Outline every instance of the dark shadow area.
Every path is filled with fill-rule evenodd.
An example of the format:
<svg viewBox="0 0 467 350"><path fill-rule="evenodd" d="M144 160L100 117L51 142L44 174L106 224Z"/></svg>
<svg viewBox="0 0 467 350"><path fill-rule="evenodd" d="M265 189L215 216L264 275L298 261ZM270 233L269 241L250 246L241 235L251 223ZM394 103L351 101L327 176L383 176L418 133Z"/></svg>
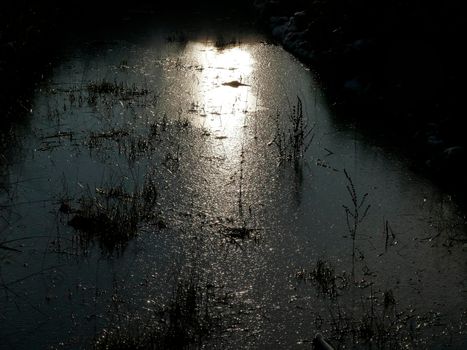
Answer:
<svg viewBox="0 0 467 350"><path fill-rule="evenodd" d="M340 117L337 123L353 123L376 143L395 148L415 161L415 167L437 180L439 185L465 199L466 184L462 170L465 154L466 139L463 134L466 124L462 111L461 72L463 68L462 41L464 22L459 1L429 3L409 0L376 2L363 0L353 1L256 1L257 9L278 40L289 50L314 69L327 93L328 100Z"/></svg>

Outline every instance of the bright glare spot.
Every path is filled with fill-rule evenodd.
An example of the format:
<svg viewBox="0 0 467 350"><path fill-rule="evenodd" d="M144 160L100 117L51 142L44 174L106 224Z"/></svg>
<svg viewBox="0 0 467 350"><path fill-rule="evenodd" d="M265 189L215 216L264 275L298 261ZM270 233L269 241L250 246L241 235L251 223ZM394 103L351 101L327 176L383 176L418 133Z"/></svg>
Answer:
<svg viewBox="0 0 467 350"><path fill-rule="evenodd" d="M216 137L228 140L231 144L235 138L237 144L240 140L244 127L247 123L247 113L254 111L256 100L254 93L256 89L252 76L254 61L249 51L242 47L235 47L218 50L212 45L196 43L193 52L200 67L199 81L196 87L199 100L194 102L193 109L197 111L202 118L200 122L201 126Z"/></svg>

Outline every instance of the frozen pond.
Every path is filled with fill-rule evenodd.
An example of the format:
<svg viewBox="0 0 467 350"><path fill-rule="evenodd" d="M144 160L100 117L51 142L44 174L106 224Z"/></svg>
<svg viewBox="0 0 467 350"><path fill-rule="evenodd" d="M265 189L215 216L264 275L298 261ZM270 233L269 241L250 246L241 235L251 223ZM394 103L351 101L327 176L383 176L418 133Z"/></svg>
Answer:
<svg viewBox="0 0 467 350"><path fill-rule="evenodd" d="M465 221L449 198L410 170L407 163L364 140L352 127L336 124L310 71L278 46L270 45L256 32L186 30L161 24L140 35L124 31L92 41L82 40L68 48L64 59L54 67L50 80L37 89L29 123L19 132L13 164L3 171L0 202L0 335L2 350L57 347L83 348L92 341L104 343L133 334L142 341L150 333L164 346L187 345L214 348L310 348L315 332L321 332L337 348L373 341L373 347L465 348L467 312Z"/></svg>

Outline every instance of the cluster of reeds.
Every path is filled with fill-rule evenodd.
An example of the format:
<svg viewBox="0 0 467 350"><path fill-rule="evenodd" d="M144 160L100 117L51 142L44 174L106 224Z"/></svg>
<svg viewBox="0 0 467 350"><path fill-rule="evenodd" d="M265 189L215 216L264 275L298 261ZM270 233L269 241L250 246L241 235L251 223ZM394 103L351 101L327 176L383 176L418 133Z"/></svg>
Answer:
<svg viewBox="0 0 467 350"><path fill-rule="evenodd" d="M97 82L93 82L87 85L87 89L90 93L99 94L111 94L125 99L126 98L136 97L149 94L149 89L139 88L134 84L132 85L128 85L122 82L118 83L117 81L111 82L104 80Z"/></svg>
<svg viewBox="0 0 467 350"><path fill-rule="evenodd" d="M219 35L214 43L214 45L217 49L221 50L226 48L230 46L234 46L240 44L240 41L236 38L233 37L233 38L228 39L223 36L224 35Z"/></svg>
<svg viewBox="0 0 467 350"><path fill-rule="evenodd" d="M111 254L115 251L122 251L130 240L136 236L140 225L144 222L152 222L161 227L160 220L157 216L156 209L158 193L156 185L152 180L146 179L142 189L131 192L126 191L122 186L96 189L95 195L84 197L79 200L79 209L74 209L68 204L62 203L60 211L65 214L73 216L67 223L79 233L75 239L83 250L87 250L90 243L97 241L103 251Z"/></svg>
<svg viewBox="0 0 467 350"><path fill-rule="evenodd" d="M299 281L305 282L310 281L314 284L319 294L328 296L333 299L338 296L338 291L346 288L350 285L348 279L345 273L341 275L336 274L335 270L331 263L325 260L319 259L314 268L310 270L302 269L295 274L295 278Z"/></svg>
<svg viewBox="0 0 467 350"><path fill-rule="evenodd" d="M171 32L166 38L166 41L171 43L175 43L184 44L188 42L188 37L186 33L182 31L173 31L175 32Z"/></svg>
<svg viewBox="0 0 467 350"><path fill-rule="evenodd" d="M311 145L314 138L313 129L314 131L314 125L310 125L303 111L303 107L301 99L297 95L297 103L292 109L288 119L288 126L283 127L283 123L280 119L278 114L276 117L276 133L272 142L277 147L279 155L281 161L292 161L297 162L303 157Z"/></svg>
<svg viewBox="0 0 467 350"><path fill-rule="evenodd" d="M92 346L93 350L114 349L185 349L202 348L204 342L215 332L219 322L215 314L215 296L211 285L200 281L196 274L186 279L178 280L169 303L155 306L147 319L138 316L132 317L119 318L118 324L104 330L95 337Z"/></svg>
<svg viewBox="0 0 467 350"><path fill-rule="evenodd" d="M424 343L426 335L422 334L425 330L439 322L438 315L429 314L422 316L416 316L413 309L404 311L398 310L398 305L392 290L387 290L383 292L374 293L372 290L368 296L357 301L350 306L334 302L329 308L330 322L327 331L328 339L332 339L332 345L337 348L346 347L350 344L359 348L393 349L427 347Z"/></svg>
<svg viewBox="0 0 467 350"><path fill-rule="evenodd" d="M371 205L365 203L369 194L367 193L360 197L357 193L355 186L351 177L344 168L344 172L347 182L346 188L350 197L351 201L351 206L343 205L346 216L346 222L348 231L352 240L352 262L354 267L356 251L356 241L360 224L361 224L367 215Z"/></svg>

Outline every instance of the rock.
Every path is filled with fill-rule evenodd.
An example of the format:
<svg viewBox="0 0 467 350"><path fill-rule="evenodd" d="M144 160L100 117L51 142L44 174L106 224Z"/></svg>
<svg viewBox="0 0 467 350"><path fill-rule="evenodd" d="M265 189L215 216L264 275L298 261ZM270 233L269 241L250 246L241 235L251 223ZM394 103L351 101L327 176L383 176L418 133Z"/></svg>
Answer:
<svg viewBox="0 0 467 350"><path fill-rule="evenodd" d="M441 147L445 143L444 142L440 135L439 130L439 125L438 125L434 123L430 123L427 125L427 129L425 133L426 137L426 141L429 146L437 148Z"/></svg>
<svg viewBox="0 0 467 350"><path fill-rule="evenodd" d="M448 147L443 150L438 152L430 159L425 163L433 170L444 178L450 181L456 182L463 179L463 167L466 156L465 152L465 148L460 146L451 146L453 147Z"/></svg>
<svg viewBox="0 0 467 350"><path fill-rule="evenodd" d="M289 22L289 17L283 16L279 16L281 17L271 17L270 19L270 23L271 27L273 27L285 24Z"/></svg>
<svg viewBox="0 0 467 350"><path fill-rule="evenodd" d="M359 52L369 50L372 46L372 41L368 39L360 39L356 40L349 45L349 48L350 50Z"/></svg>
<svg viewBox="0 0 467 350"><path fill-rule="evenodd" d="M439 146L443 144L443 140L437 135L433 134L429 135L427 135L427 143L432 146Z"/></svg>
<svg viewBox="0 0 467 350"><path fill-rule="evenodd" d="M356 93L361 93L363 89L363 85L359 79L358 78L354 78L344 82L344 89L351 92Z"/></svg>
<svg viewBox="0 0 467 350"><path fill-rule="evenodd" d="M455 160L461 160L458 158L464 157L465 155L465 151L464 147L460 146L452 146L454 147L449 147L445 149L444 148L443 154L445 158L445 159L450 160L448 159Z"/></svg>
<svg viewBox="0 0 467 350"><path fill-rule="evenodd" d="M299 30L303 30L307 28L308 24L308 20L305 11L301 11L299 12L295 12L290 21L292 25L296 27Z"/></svg>
<svg viewBox="0 0 467 350"><path fill-rule="evenodd" d="M272 30L272 34L274 38L282 42L287 34L289 33L289 18L287 17L272 17L271 19L271 23L270 25Z"/></svg>

